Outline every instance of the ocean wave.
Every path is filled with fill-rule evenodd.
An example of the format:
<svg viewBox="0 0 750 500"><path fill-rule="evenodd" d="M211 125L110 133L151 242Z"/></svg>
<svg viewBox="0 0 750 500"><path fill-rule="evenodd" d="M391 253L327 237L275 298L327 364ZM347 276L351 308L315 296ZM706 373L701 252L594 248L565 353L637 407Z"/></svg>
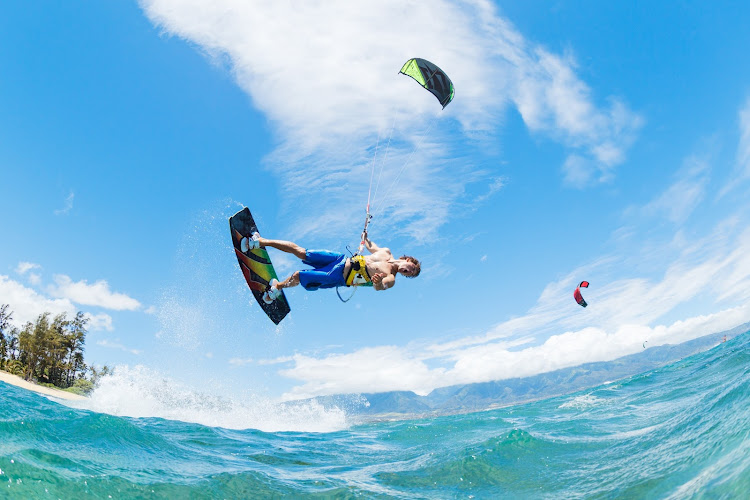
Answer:
<svg viewBox="0 0 750 500"><path fill-rule="evenodd" d="M569 395L490 411L398 421L352 422L342 407L325 407L308 403L278 403L259 398L239 400L203 394L143 368L120 369L105 379L85 406L69 406L0 382L0 496L15 498L219 498L295 497L482 498L743 498L750 486L750 372L747 368L750 336L746 334L687 359L617 382Z"/></svg>

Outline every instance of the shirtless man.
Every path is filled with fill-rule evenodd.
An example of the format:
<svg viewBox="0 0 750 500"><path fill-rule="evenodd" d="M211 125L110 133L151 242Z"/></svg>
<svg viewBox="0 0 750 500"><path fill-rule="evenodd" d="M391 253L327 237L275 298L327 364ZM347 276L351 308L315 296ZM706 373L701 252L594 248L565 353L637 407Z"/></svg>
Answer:
<svg viewBox="0 0 750 500"><path fill-rule="evenodd" d="M405 256L395 259L389 248L382 248L371 242L365 230L362 236L362 240L370 255L347 258L344 254L323 250L307 250L292 242L281 240L266 239L256 233L242 242L243 248L271 247L294 255L313 268L297 271L283 281L271 280L269 290L264 293L263 301L270 303L279 296L281 289L294 287L300 284L307 290L313 290L343 286L371 286L376 290L385 290L394 286L397 273L409 278L419 276L421 269L419 261L413 257Z"/></svg>

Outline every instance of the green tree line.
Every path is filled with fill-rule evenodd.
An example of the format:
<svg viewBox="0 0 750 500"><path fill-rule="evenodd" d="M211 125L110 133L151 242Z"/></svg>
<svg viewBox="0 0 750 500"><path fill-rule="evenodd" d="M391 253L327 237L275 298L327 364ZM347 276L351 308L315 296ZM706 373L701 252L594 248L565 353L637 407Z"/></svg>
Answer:
<svg viewBox="0 0 750 500"><path fill-rule="evenodd" d="M71 320L65 313L54 316L47 312L41 314L32 322L28 322L20 329L11 324L12 312L8 304L2 304L0 308L0 369L22 377L26 380L52 386L81 394L85 394L92 390L98 378L111 372L107 366L100 370L87 366L84 360L84 350L88 319L80 310Z"/></svg>

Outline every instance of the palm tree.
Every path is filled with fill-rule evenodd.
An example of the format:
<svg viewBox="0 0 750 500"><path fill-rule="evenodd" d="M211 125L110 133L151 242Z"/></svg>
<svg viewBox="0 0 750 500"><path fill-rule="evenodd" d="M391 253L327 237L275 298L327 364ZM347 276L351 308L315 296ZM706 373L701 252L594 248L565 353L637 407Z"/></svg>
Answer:
<svg viewBox="0 0 750 500"><path fill-rule="evenodd" d="M89 319L85 317L83 313L79 311L76 315L75 319L69 323L67 337L66 335L68 352L66 366L68 367L66 377L66 383L68 386L72 385L77 377L78 373L84 374L86 369L83 357L86 332L86 325Z"/></svg>
<svg viewBox="0 0 750 500"><path fill-rule="evenodd" d="M34 322L28 322L20 329L9 324L13 314L9 310L9 305L0 305L0 368L5 368L16 374L23 376L27 380L34 379L64 388L73 386L77 380L86 378L89 369L83 358L86 333L86 326L89 320L82 312L78 312L73 320L69 320L65 313L56 316L50 321L50 313L46 312L39 315ZM101 373L93 368L91 376L95 379L110 372L109 368L105 366Z"/></svg>
<svg viewBox="0 0 750 500"><path fill-rule="evenodd" d="M7 355L8 344L5 333L10 327L10 321L12 318L12 311L8 313L9 305L3 303L0 307L0 368L4 368Z"/></svg>
<svg viewBox="0 0 750 500"><path fill-rule="evenodd" d="M7 355L9 361L14 361L18 359L19 337L19 331L17 327L11 327L9 331L5 334L5 339L7 346Z"/></svg>

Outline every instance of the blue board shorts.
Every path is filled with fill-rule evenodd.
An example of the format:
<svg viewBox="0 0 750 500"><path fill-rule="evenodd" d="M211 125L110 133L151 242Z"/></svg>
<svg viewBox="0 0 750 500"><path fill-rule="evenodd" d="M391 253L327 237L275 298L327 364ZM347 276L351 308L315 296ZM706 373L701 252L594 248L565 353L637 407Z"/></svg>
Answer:
<svg viewBox="0 0 750 500"><path fill-rule="evenodd" d="M303 263L314 267L314 269L304 270L299 271L300 284L308 291L347 285L343 274L346 263L346 256L340 253L323 250L307 250Z"/></svg>

